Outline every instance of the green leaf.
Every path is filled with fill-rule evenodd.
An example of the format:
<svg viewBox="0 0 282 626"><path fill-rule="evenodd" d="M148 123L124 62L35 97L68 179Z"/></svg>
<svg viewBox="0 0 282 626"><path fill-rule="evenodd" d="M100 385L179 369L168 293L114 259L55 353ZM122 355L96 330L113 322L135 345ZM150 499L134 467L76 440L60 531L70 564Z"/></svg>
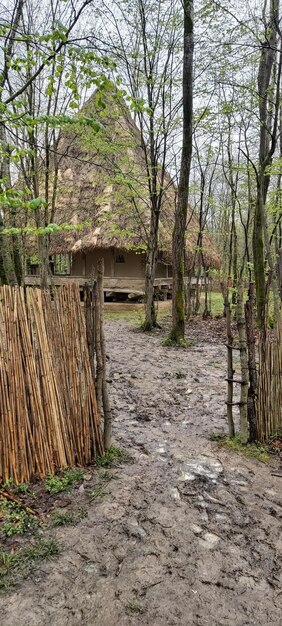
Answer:
<svg viewBox="0 0 282 626"><path fill-rule="evenodd" d="M29 202L29 207L31 210L35 210L41 206L47 205L46 204L45 199L41 197L37 197Z"/></svg>

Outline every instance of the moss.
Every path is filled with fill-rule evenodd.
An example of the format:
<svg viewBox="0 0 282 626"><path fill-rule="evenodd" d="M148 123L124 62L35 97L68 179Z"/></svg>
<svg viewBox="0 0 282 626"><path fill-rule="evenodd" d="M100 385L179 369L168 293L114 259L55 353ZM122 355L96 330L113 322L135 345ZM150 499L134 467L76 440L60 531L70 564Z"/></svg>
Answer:
<svg viewBox="0 0 282 626"><path fill-rule="evenodd" d="M178 337L178 338L171 335L170 335L162 341L162 345L165 347L179 347L186 348L188 344L187 343L187 342L182 336Z"/></svg>

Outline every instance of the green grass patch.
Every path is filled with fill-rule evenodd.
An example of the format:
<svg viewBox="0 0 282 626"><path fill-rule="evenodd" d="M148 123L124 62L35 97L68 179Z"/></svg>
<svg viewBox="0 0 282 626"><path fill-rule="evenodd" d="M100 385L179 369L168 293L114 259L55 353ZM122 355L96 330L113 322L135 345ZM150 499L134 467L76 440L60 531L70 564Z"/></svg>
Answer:
<svg viewBox="0 0 282 626"><path fill-rule="evenodd" d="M218 445L222 446L242 455L247 458L255 459L265 464L269 463L271 459L268 453L267 447L259 442L244 444L241 443L240 437L241 436L237 435L233 438L229 438L226 434L222 433L213 433L208 437L212 441L216 441Z"/></svg>
<svg viewBox="0 0 282 626"><path fill-rule="evenodd" d="M181 371L177 371L176 373L175 371L175 378L179 380L180 379L184 379L186 378L186 374L185 373Z"/></svg>
<svg viewBox="0 0 282 626"><path fill-rule="evenodd" d="M23 494L33 498L35 497L35 495L33 491L31 491L29 483L21 483L16 487L16 491L20 494Z"/></svg>
<svg viewBox="0 0 282 626"><path fill-rule="evenodd" d="M102 487L97 487L96 489L92 491L90 495L91 499L99 499L108 494L107 493Z"/></svg>
<svg viewBox="0 0 282 626"><path fill-rule="evenodd" d="M53 527L68 526L72 526L76 524L87 516L87 512L85 511L75 512L69 511L57 510L53 512L51 519L51 523Z"/></svg>
<svg viewBox="0 0 282 626"><path fill-rule="evenodd" d="M22 535L29 530L34 529L37 524L37 522L33 515L28 514L19 504L12 502L5 498L1 498L0 503L0 515L2 519L0 524L0 528L4 535L8 537L16 535Z"/></svg>
<svg viewBox="0 0 282 626"><path fill-rule="evenodd" d="M103 457L98 457L96 462L99 467L108 467L120 464L120 463L129 462L130 458L125 452L116 446L111 446L105 453Z"/></svg>
<svg viewBox="0 0 282 626"><path fill-rule="evenodd" d="M99 478L104 481L106 482L110 482L112 480L117 480L118 478L115 474L106 469L100 469L99 474Z"/></svg>
<svg viewBox="0 0 282 626"><path fill-rule="evenodd" d="M53 475L49 474L45 482L45 486L47 491L52 494L55 494L63 492L69 492L74 485L74 484L83 479L83 470L79 468L68 468L61 470L61 475Z"/></svg>
<svg viewBox="0 0 282 626"><path fill-rule="evenodd" d="M15 552L11 551L0 551L0 588L3 592L17 583L21 578L25 578L32 572L35 562L46 559L49 560L53 558L59 554L59 548L57 543L51 539L43 539L41 538L29 545Z"/></svg>
<svg viewBox="0 0 282 626"><path fill-rule="evenodd" d="M113 307L111 310L111 303L106 303L105 307L104 314L105 319L114 320L123 320L137 327L141 328L144 323L145 315L144 304L122 303L113 303ZM171 314L171 301L156 303L157 313L157 319L158 321Z"/></svg>
<svg viewBox="0 0 282 626"><path fill-rule="evenodd" d="M224 306L223 297L221 293L222 292L212 292L211 295L211 310L212 316L222 316L224 311ZM204 305L202 303L201 307L203 311Z"/></svg>
<svg viewBox="0 0 282 626"><path fill-rule="evenodd" d="M144 322L144 315L143 311L139 310L129 310L127 311L123 309L119 310L108 310L106 309L104 313L104 318L111 320L123 320L135 326L139 326L141 327Z"/></svg>

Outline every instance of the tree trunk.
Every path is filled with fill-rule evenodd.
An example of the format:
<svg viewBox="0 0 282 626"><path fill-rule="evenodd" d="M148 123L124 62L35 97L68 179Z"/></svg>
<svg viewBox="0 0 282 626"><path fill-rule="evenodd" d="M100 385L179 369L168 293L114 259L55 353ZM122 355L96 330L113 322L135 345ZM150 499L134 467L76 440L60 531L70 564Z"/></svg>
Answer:
<svg viewBox="0 0 282 626"><path fill-rule="evenodd" d="M265 278L264 255L265 248L264 243L263 223L264 215L264 204L261 188L258 187L254 219L253 238L254 278L255 276L257 314L257 320L260 327L263 327L265 323L265 308L266 304L265 299Z"/></svg>
<svg viewBox="0 0 282 626"><path fill-rule="evenodd" d="M48 286L48 279L50 275L49 256L49 244L48 235L38 235L38 252L40 261L40 265L41 287L45 290Z"/></svg>
<svg viewBox="0 0 282 626"><path fill-rule="evenodd" d="M250 433L250 441L255 442L258 437L257 427L256 406L257 384L256 353L255 345L254 322L254 317L253 313L254 309L254 284L250 282L248 294L248 299L245 305L246 335L247 339L248 357L249 382L248 397L248 418Z"/></svg>
<svg viewBox="0 0 282 626"><path fill-rule="evenodd" d="M6 235L1 235L1 241L0 264L0 279L2 284L17 285L17 279L15 271L13 259L10 248L10 244L9 237L5 236Z"/></svg>
<svg viewBox="0 0 282 626"><path fill-rule="evenodd" d="M238 288L236 314L237 327L239 336L240 361L241 375L241 384L240 401L239 405L240 409L240 437L243 444L247 443L249 438L248 417L248 392L249 376L248 359L247 348L246 331L245 320L243 312L244 311L243 302L243 284L241 283Z"/></svg>
<svg viewBox="0 0 282 626"><path fill-rule="evenodd" d="M194 46L193 33L193 0L184 0L184 42L183 65L183 136L181 162L179 182L177 203L175 215L175 222L173 235L172 258L173 279L172 300L172 327L170 335L170 339L174 342L180 344L184 342L185 325L185 295L184 272L185 244L185 236L187 224L188 195L192 150L193 95L193 50Z"/></svg>
<svg viewBox="0 0 282 626"><path fill-rule="evenodd" d="M152 212L151 219L151 223L149 243L146 259L145 282L145 320L143 326L143 330L149 331L157 326L156 311L154 301L154 285L156 266L158 239L158 227L159 219L155 212Z"/></svg>
<svg viewBox="0 0 282 626"><path fill-rule="evenodd" d="M226 326L227 348L227 399L226 403L227 407L227 417L229 438L233 438L235 435L235 430L233 416L233 379L234 375L233 360L233 342L234 340L232 330L231 319L231 315L230 304L228 296L228 287L224 289L224 285L222 283L221 288L223 296L226 315Z"/></svg>
<svg viewBox="0 0 282 626"><path fill-rule="evenodd" d="M257 319L259 327L263 328L266 322L267 288L265 273L265 258L267 230L266 223L266 202L268 189L270 181L270 173L269 169L276 148L278 136L278 126L280 107L280 88L282 64L282 54L280 49L278 59L277 76L272 73L277 70L275 65L277 46L277 34L279 30L279 0L270 0L269 7L269 21L264 23L265 31L265 40L261 44L261 51L258 75L258 81L260 136L259 145L259 165L256 173L257 185L257 194L255 207L253 241L253 253L257 308ZM274 79L275 93L271 93L271 83Z"/></svg>
<svg viewBox="0 0 282 626"><path fill-rule="evenodd" d="M1 266L0 273L2 282L12 285L18 285L18 279L15 264L15 260L17 263L17 267L21 267L19 265L18 253L14 254L13 246L14 242L18 240L18 236L8 237L10 236L1 235ZM0 172L1 186L1 191L11 188L10 165L10 160L9 149L7 141L5 128L0 123L0 145L4 155L1 158ZM16 225L14 219L11 220L10 209L5 209L3 214L0 210L0 230L4 230L5 226L10 227ZM19 285L21 282L21 275L20 277ZM13 208L13 214L16 212Z"/></svg>

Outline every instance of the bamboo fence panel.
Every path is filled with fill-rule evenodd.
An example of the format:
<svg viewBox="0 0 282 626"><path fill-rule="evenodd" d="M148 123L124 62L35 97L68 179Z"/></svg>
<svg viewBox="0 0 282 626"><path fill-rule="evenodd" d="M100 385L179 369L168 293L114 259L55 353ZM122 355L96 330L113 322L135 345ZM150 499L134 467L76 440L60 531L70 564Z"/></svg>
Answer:
<svg viewBox="0 0 282 626"><path fill-rule="evenodd" d="M5 286L0 287L0 481L4 482L12 477L15 483L26 482L36 475L43 477L61 467L77 464L84 465L93 461L97 453L103 455L103 447L100 415L98 410L87 341L85 317L81 305L79 288L75 285L65 285L50 292L32 288L27 289Z"/></svg>
<svg viewBox="0 0 282 626"><path fill-rule="evenodd" d="M270 437L276 433L281 433L282 429L282 340L282 316L281 314L273 337L267 336L265 344L259 343L259 359L258 382L257 405L258 435L260 441L267 441Z"/></svg>

